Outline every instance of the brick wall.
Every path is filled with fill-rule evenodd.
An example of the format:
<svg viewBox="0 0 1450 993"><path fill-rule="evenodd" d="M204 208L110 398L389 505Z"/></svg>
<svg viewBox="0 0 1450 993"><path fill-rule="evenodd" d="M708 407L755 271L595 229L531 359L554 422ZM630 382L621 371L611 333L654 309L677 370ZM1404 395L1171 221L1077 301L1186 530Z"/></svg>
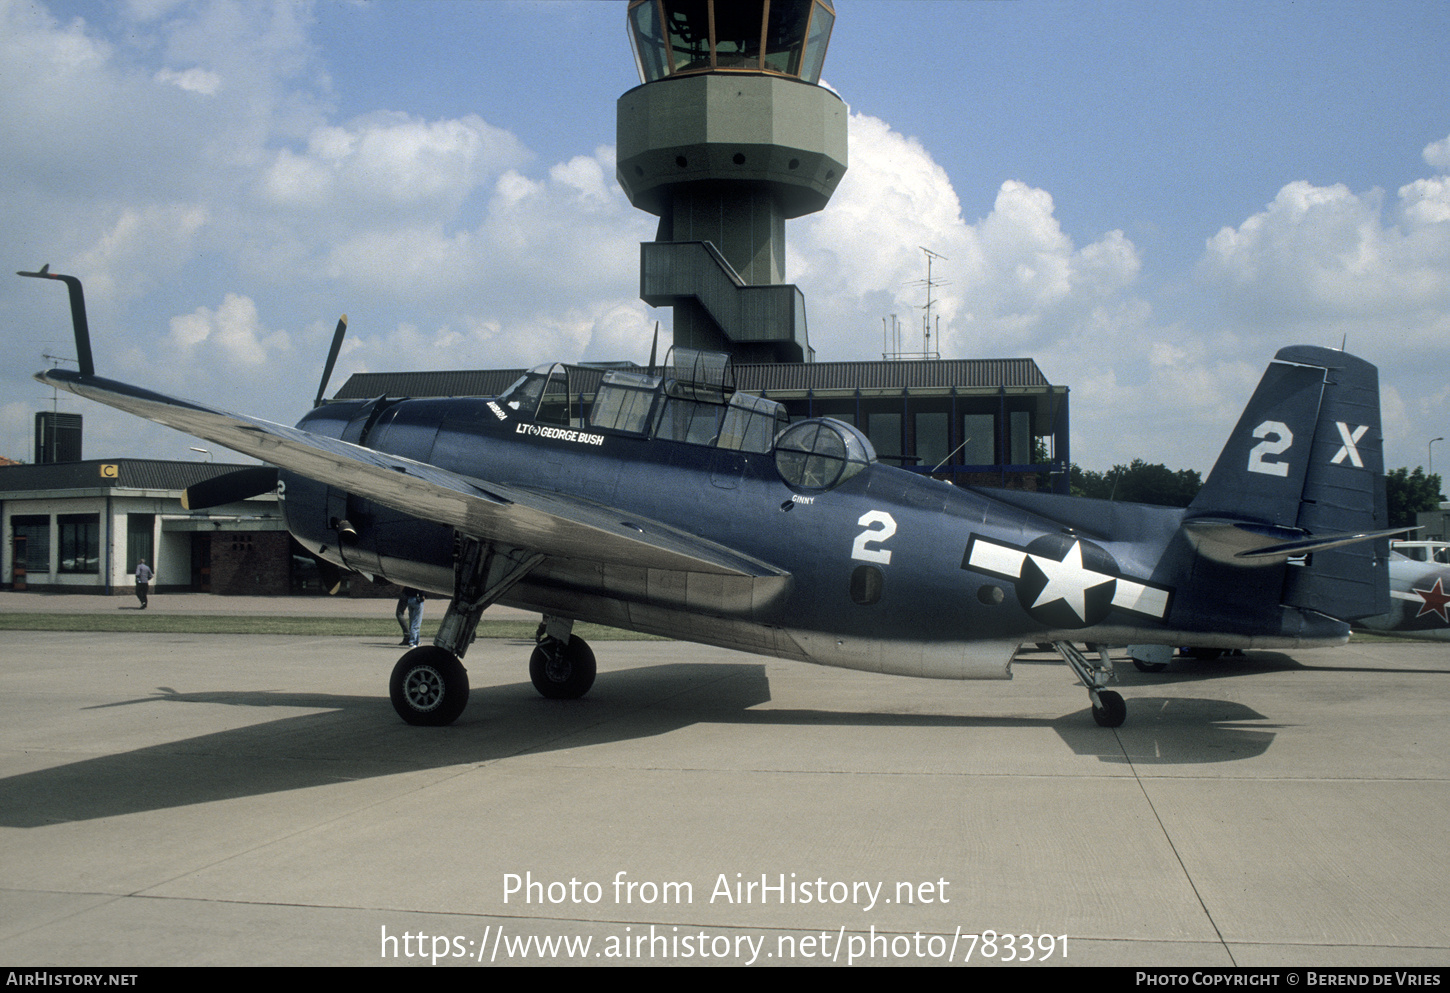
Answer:
<svg viewBox="0 0 1450 993"><path fill-rule="evenodd" d="M290 593L289 570L290 557L289 536L286 532L268 531L264 532L217 532L211 536L211 561L210 568L211 590L214 594L284 596Z"/></svg>

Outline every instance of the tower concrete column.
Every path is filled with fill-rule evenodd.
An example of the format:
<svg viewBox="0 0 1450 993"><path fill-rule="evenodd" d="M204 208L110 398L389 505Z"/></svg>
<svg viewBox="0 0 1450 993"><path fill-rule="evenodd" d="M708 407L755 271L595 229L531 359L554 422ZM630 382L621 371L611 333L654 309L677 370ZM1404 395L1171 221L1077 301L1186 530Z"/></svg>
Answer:
<svg viewBox="0 0 1450 993"><path fill-rule="evenodd" d="M641 296L652 305L674 307L676 344L722 348L748 360L802 361L810 358L801 293L785 281L785 221L824 208L847 166L846 107L837 95L817 84L835 14L828 0L635 0L628 12L631 38L643 83L620 97L617 108L617 178L633 205L660 217L656 241L642 246ZM745 293L746 288L773 288L774 293Z"/></svg>

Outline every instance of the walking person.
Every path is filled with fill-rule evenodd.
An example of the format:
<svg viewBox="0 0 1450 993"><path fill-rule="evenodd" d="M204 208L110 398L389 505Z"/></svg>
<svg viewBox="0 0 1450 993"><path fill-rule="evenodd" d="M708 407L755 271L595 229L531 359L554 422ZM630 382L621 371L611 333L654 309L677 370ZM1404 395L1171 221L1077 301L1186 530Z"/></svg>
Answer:
<svg viewBox="0 0 1450 993"><path fill-rule="evenodd" d="M148 597L149 583L155 575L143 558L137 564L135 571L135 592L140 604L140 609L146 609L148 605Z"/></svg>
<svg viewBox="0 0 1450 993"><path fill-rule="evenodd" d="M424 594L419 590L409 587L404 587L395 607L395 617L401 628L404 637L399 646L415 647L419 644L423 610ZM408 617L405 622L405 612Z"/></svg>

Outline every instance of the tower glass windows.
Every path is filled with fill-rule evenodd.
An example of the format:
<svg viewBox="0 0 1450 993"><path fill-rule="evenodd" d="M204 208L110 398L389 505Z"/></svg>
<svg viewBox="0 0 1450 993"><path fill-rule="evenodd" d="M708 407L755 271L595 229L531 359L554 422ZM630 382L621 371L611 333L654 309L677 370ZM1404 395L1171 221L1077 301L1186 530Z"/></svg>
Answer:
<svg viewBox="0 0 1450 993"><path fill-rule="evenodd" d="M646 82L663 78L667 73L665 58L664 35L659 18L660 14L658 3L651 0L632 5L629 11L629 35L640 78Z"/></svg>
<svg viewBox="0 0 1450 993"><path fill-rule="evenodd" d="M819 80L834 19L834 11L818 4L812 15L806 42L801 72L802 78L813 83Z"/></svg>
<svg viewBox="0 0 1450 993"><path fill-rule="evenodd" d="M628 30L641 80L646 83L677 75L725 71L759 72L794 77L811 84L818 83L835 16L830 0L632 0L628 10Z"/></svg>
<svg viewBox="0 0 1450 993"><path fill-rule="evenodd" d="M673 74L706 71L711 68L710 37L710 12L707 0L671 0L663 5L670 46L669 64Z"/></svg>

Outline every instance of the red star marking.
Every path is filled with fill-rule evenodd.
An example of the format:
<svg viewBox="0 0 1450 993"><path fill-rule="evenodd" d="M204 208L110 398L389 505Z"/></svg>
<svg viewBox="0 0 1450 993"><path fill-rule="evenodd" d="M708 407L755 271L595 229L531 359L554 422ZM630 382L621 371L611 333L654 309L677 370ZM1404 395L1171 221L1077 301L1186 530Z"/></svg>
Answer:
<svg viewBox="0 0 1450 993"><path fill-rule="evenodd" d="M1433 587L1428 590L1422 590L1415 587L1413 591L1423 599L1424 603L1417 614L1417 618L1429 613L1437 613L1443 621L1450 623L1450 614L1447 614L1447 604L1450 604L1450 593L1445 592L1442 585L1442 580L1437 577Z"/></svg>

